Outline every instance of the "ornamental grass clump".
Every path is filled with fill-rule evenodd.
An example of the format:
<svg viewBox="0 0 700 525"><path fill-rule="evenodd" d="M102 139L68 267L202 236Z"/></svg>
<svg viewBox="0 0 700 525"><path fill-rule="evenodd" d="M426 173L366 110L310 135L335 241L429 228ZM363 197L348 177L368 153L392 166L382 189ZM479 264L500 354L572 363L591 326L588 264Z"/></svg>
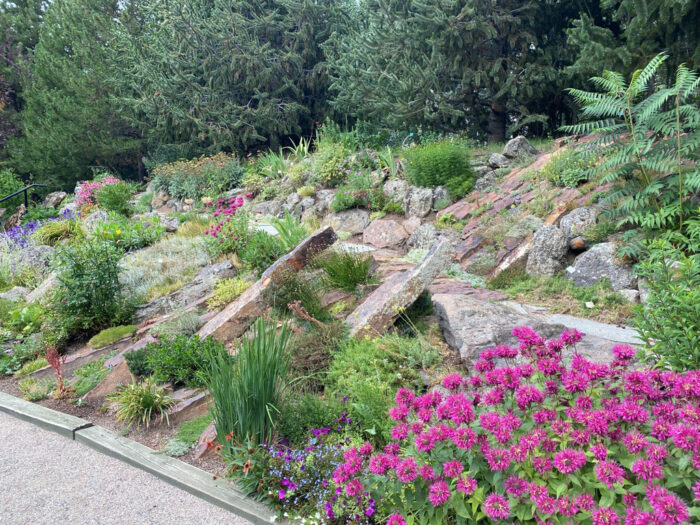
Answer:
<svg viewBox="0 0 700 525"><path fill-rule="evenodd" d="M279 331L276 324L259 318L253 326L252 338L243 338L235 359L222 347L212 349L208 354L205 375L206 384L213 399L211 412L216 421L217 436L230 436L226 442L227 446L250 440L254 443L268 442L272 439L287 379L289 358L288 345L291 333L285 325Z"/></svg>
<svg viewBox="0 0 700 525"><path fill-rule="evenodd" d="M444 394L434 391L420 396L407 389L399 389L389 417L396 423L391 432L393 440L384 450L371 453L370 447L346 449L343 463L332 475L338 490L327 515L362 516L373 501L378 523L471 523L487 518L495 522L620 524L685 523L700 516L700 481L696 481L700 462L700 372L695 370L682 373L629 367L636 351L628 346L615 346L612 364L592 363L574 350L582 335L577 330L564 332L559 339L546 340L526 326L513 331L519 342L519 347L499 346L483 351L475 363L473 377L451 374L443 379Z"/></svg>

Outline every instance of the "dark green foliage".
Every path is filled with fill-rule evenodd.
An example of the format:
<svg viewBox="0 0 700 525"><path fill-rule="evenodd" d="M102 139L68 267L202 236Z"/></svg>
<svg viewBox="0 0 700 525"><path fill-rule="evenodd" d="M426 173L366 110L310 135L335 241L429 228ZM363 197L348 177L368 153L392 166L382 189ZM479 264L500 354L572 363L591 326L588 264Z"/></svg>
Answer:
<svg viewBox="0 0 700 525"><path fill-rule="evenodd" d="M153 379L159 383L171 382L175 385L181 385L191 387L199 387L204 385L204 379L201 372L206 366L206 359L210 353L219 351L223 346L218 342L210 338L202 340L196 335L189 337L180 335L173 339L147 345L148 352L147 359L148 366L153 372Z"/></svg>
<svg viewBox="0 0 700 525"><path fill-rule="evenodd" d="M254 270L259 276L270 266L282 256L287 253L287 249L282 240L263 231L257 230L248 238L247 243L238 254L242 262L248 267Z"/></svg>
<svg viewBox="0 0 700 525"><path fill-rule="evenodd" d="M0 199L25 187L25 183L14 173L9 169L0 169ZM1 203L0 206L12 210L23 202L23 195L21 194Z"/></svg>
<svg viewBox="0 0 700 525"><path fill-rule="evenodd" d="M669 366L676 371L696 370L700 365L700 255L696 254L687 256L666 239L662 239L651 244L648 256L641 261L637 268L638 275L647 279L644 284L649 292L646 304L636 307L633 322L640 334L647 344L647 356L653 361L660 360L662 365ZM696 246L695 251L700 253L700 246Z"/></svg>
<svg viewBox="0 0 700 525"><path fill-rule="evenodd" d="M125 354L125 359L130 372L137 377L147 377L153 374L153 370L150 365L148 357L151 351L151 348L143 348Z"/></svg>
<svg viewBox="0 0 700 525"><path fill-rule="evenodd" d="M293 447L303 445L309 437L310 430L327 427L334 427L337 420L345 408L341 400L333 396L322 398L312 394L302 394L296 396L292 396L282 405L277 430L280 436L289 440L289 445Z"/></svg>
<svg viewBox="0 0 700 525"><path fill-rule="evenodd" d="M39 221L43 221L47 219L52 218L58 217L59 212L55 209L50 208L46 208L42 206L31 206L31 204L26 214L22 218L22 225L28 222Z"/></svg>
<svg viewBox="0 0 700 525"><path fill-rule="evenodd" d="M362 254L356 254L343 251L329 251L328 253L320 255L315 262L325 273L325 277L329 286L350 292L356 291L359 284L367 284L370 280L370 272L372 261L371 256Z"/></svg>
<svg viewBox="0 0 700 525"><path fill-rule="evenodd" d="M24 78L22 95L23 101L21 116L23 136L12 139L9 144L13 164L20 173L32 173L42 182L51 182L54 186L72 190L75 181L89 179L92 166L105 166L112 170L134 173L138 164L140 141L138 132L126 124L116 106L110 85L125 74L123 69L115 66L121 58L112 55L111 37L122 15L119 2L108 0L58 0L46 4L39 40L32 55L31 73Z"/></svg>
<svg viewBox="0 0 700 525"><path fill-rule="evenodd" d="M56 263L58 285L52 302L54 314L69 335L79 329L93 331L127 321L132 312L122 292L122 286L119 281L118 277L121 252L109 243L93 239L84 242L62 246L57 249Z"/></svg>
<svg viewBox="0 0 700 525"><path fill-rule="evenodd" d="M129 202L131 198L131 189L129 185L124 182L119 182L115 184L108 184L101 187L96 194L96 199L99 206L106 211L113 212L126 216L130 215L132 210Z"/></svg>
<svg viewBox="0 0 700 525"><path fill-rule="evenodd" d="M446 186L452 199L459 199L471 190L475 176L471 165L468 151L462 144L445 141L441 141L412 149L408 154L409 158L407 170L408 177L412 184L419 186L433 188L441 185Z"/></svg>
<svg viewBox="0 0 700 525"><path fill-rule="evenodd" d="M253 338L243 338L234 360L223 346L209 351L208 366L205 373L207 387L213 398L212 413L215 421L218 436L232 435L234 439L221 443L227 449L237 443L243 443L249 440L254 444L271 441L275 430L287 380L289 353L288 345L290 333L285 325L279 332L275 323L266 322L263 318L259 318L253 326Z"/></svg>

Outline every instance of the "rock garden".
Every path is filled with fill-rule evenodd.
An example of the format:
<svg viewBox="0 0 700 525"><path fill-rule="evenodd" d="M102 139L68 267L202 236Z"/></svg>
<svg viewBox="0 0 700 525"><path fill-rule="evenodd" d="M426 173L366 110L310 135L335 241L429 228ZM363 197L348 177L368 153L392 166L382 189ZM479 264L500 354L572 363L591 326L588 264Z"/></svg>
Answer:
<svg viewBox="0 0 700 525"><path fill-rule="evenodd" d="M141 184L100 171L68 192L50 192L40 204L8 210L0 247L0 390L85 419L223 477L289 520L310 523L636 523L690 523L700 519L700 417L700 216L698 210L697 148L684 144L697 134L697 109L685 109L674 132L655 130L655 120L635 113L637 127L608 127L589 103L594 94L578 93L588 124L570 128L562 139L529 141L520 135L503 144L484 146L459 136L411 137L397 144L322 125L315 141L241 158L226 153L152 165ZM639 159L629 137L644 141L646 156Z"/></svg>

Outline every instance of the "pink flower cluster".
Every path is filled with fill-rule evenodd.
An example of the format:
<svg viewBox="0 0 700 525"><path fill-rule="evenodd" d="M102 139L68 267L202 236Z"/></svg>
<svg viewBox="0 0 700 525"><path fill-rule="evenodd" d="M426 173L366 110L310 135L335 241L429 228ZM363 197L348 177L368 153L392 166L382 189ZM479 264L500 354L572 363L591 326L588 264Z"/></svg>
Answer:
<svg viewBox="0 0 700 525"><path fill-rule="evenodd" d="M113 177L104 177L103 179L99 180L81 182L76 193L76 205L78 209L81 209L95 204L95 196L99 189L105 186L121 182L120 179Z"/></svg>
<svg viewBox="0 0 700 525"><path fill-rule="evenodd" d="M615 346L611 364L593 363L574 349L583 334L567 330L558 339L546 340L526 326L514 329L519 347L500 346L482 352L474 367L477 373L470 378L452 374L443 379L444 394L436 390L419 396L408 389L399 389L389 416L397 423L391 433L393 441L382 451L372 454L352 448L345 451L345 460L336 470L332 479L339 488L376 499L391 524L402 524L410 514L418 521L443 516L476 518L480 511L494 521L517 518L539 523L590 522L594 525L687 523L691 515L700 516L700 482L696 471L700 470L700 371L680 373L651 369L634 370L629 367L636 353L631 346ZM425 494L431 506L406 503L403 493Z"/></svg>
<svg viewBox="0 0 700 525"><path fill-rule="evenodd" d="M244 203L244 199L240 196L227 200L219 199L214 203L209 203L205 206L215 206L216 208L213 214L213 218L216 220L205 233L206 234L218 239L222 236L233 235L224 231L226 225L236 213L238 209L242 207ZM250 197L249 193L246 197Z"/></svg>

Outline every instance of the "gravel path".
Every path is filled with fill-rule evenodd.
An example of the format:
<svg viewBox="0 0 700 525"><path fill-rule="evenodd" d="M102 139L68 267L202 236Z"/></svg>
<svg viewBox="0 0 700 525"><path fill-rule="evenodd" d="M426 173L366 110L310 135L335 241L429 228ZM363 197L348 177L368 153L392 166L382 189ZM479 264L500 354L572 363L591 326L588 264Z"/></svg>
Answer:
<svg viewBox="0 0 700 525"><path fill-rule="evenodd" d="M248 521L204 501L164 482L147 473L97 452L82 444L4 414L0 412L0 521L3 525L84 524L114 525L141 524L223 524L248 525Z"/></svg>

